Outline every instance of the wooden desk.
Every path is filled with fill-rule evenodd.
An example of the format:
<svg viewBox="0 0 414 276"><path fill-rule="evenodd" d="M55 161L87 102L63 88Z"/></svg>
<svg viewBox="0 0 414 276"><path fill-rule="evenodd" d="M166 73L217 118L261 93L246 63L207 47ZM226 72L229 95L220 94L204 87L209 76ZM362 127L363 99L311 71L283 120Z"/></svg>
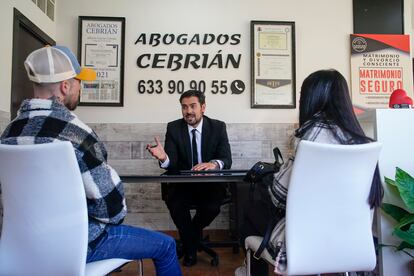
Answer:
<svg viewBox="0 0 414 276"><path fill-rule="evenodd" d="M243 215L243 207L248 199L249 184L243 181L246 174L247 170L230 170L208 171L201 171L196 173L193 171L181 171L174 173L167 173L160 175L125 175L121 176L121 180L126 183L195 183L200 183L200 185L206 185L206 183L218 182L229 183L230 185L230 191L232 199L230 203L229 214L229 223L230 221L229 230L233 240L238 242L240 235L240 231Z"/></svg>

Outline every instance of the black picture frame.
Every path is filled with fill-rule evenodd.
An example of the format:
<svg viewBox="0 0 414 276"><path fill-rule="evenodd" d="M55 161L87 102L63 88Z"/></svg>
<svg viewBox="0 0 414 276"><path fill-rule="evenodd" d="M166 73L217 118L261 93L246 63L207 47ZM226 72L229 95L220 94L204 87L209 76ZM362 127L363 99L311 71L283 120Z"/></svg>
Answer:
<svg viewBox="0 0 414 276"><path fill-rule="evenodd" d="M124 106L124 71L125 49L125 17L80 16L78 22L78 57L82 67L86 67L93 68L97 73L97 81L83 81L81 91L79 102L80 106Z"/></svg>
<svg viewBox="0 0 414 276"><path fill-rule="evenodd" d="M276 109L292 109L296 108L296 92L295 37L295 22L287 21L250 21L251 48L251 108Z"/></svg>

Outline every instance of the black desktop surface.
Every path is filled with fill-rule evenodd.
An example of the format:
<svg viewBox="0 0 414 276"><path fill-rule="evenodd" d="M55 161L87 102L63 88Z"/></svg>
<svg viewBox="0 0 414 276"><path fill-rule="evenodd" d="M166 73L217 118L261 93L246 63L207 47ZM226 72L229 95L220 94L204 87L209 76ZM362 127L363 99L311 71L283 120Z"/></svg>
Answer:
<svg viewBox="0 0 414 276"><path fill-rule="evenodd" d="M202 171L182 170L180 171L167 171L160 175L122 175L121 180L126 183L130 183L163 182L173 183L182 182L201 182L199 183L208 182L242 182L246 174L247 170L214 170Z"/></svg>

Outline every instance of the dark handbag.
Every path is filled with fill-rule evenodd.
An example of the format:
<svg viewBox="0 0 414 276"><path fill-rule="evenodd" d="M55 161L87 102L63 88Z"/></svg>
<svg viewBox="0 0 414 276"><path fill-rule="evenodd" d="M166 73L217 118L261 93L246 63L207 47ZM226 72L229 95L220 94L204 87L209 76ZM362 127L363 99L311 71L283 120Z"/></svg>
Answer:
<svg viewBox="0 0 414 276"><path fill-rule="evenodd" d="M267 188L273 184L274 174L278 172L284 163L282 155L278 147L273 148L273 153L275 158L275 162L273 163L264 162L260 161L254 164L250 170L246 174L244 181L251 183L250 185L249 198L250 201L254 200L254 196L257 185L260 195L261 201L265 202L269 209L274 211L269 212L273 215L269 221L262 241L258 249L254 254L255 259L260 257L265 248L271 249L268 246L272 231L276 224L280 216L280 210L274 210L274 205L273 205ZM270 254L274 257L276 255L270 250L268 250Z"/></svg>
<svg viewBox="0 0 414 276"><path fill-rule="evenodd" d="M253 200L256 187L259 186L259 191L262 199L266 201L270 200L267 190L268 186L272 185L273 181L274 174L278 172L280 168L284 163L282 155L278 147L273 148L273 153L275 158L275 162L271 163L260 161L254 164L251 168L246 174L244 181L251 183L249 194L249 199Z"/></svg>
<svg viewBox="0 0 414 276"><path fill-rule="evenodd" d="M279 171L280 167L283 165L284 161L280 151L278 147L273 148L273 153L275 158L275 162L271 163L260 161L254 164L251 168L246 174L244 181L251 183L257 183L263 180L266 175L273 174Z"/></svg>

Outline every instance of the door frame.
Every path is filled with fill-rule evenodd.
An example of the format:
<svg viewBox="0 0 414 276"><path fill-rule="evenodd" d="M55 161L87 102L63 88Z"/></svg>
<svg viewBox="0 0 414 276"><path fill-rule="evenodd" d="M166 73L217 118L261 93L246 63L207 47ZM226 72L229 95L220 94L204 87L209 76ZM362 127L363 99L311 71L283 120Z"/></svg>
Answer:
<svg viewBox="0 0 414 276"><path fill-rule="evenodd" d="M19 43L18 39L21 28L25 29L40 41L46 45L54 45L57 43L33 23L17 9L14 7L13 26L13 38L12 61L11 87L10 108L10 117L12 120L12 108L13 110L12 98L14 89L16 86L16 81L14 77L17 73L18 63Z"/></svg>

